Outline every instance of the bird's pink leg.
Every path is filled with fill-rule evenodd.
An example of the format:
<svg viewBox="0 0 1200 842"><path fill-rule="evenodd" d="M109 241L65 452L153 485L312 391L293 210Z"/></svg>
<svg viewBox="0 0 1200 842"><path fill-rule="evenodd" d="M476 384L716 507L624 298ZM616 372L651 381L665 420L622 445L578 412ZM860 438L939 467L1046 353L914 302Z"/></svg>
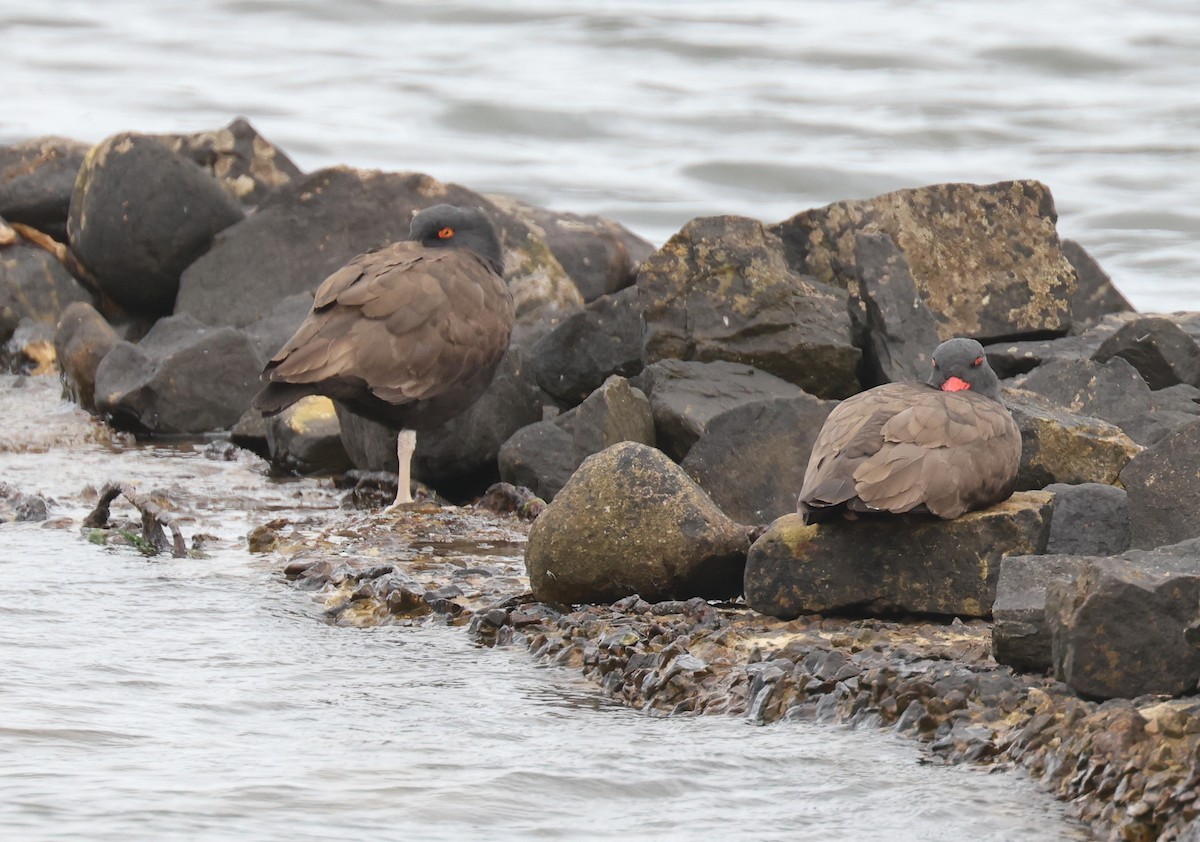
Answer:
<svg viewBox="0 0 1200 842"><path fill-rule="evenodd" d="M416 433L412 430L401 430L397 438L398 482L396 498L390 508L413 502L411 492L411 460L415 449L416 439Z"/></svg>

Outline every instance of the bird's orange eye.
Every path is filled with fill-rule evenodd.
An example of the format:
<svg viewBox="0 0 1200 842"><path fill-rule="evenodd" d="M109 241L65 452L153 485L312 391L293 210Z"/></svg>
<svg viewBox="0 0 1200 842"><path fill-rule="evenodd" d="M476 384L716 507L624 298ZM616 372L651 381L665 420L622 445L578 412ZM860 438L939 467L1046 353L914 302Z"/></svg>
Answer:
<svg viewBox="0 0 1200 842"><path fill-rule="evenodd" d="M456 234L453 228L447 226L439 230L437 234L438 238L443 239L447 239L451 238Z"/></svg>
<svg viewBox="0 0 1200 842"><path fill-rule="evenodd" d="M984 362L984 357L981 356L976 358L973 362L973 367L978 367Z"/></svg>

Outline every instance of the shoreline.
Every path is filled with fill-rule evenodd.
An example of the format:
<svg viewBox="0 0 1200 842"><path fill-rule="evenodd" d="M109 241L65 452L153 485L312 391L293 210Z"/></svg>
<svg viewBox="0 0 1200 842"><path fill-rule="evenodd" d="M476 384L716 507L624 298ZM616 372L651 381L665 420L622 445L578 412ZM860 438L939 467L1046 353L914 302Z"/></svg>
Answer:
<svg viewBox="0 0 1200 842"><path fill-rule="evenodd" d="M303 548L292 539L293 525L280 524L257 537L282 558L278 568L299 589L314 591L331 624L355 626L436 622L459 626L479 645L525 647L533 664L557 665L579 672L609 698L652 715L721 715L745 717L760 724L802 719L890 730L911 737L930 761L1024 770L1037 785L1057 798L1100 839L1190 839L1200 825L1200 697L1117 699L1102 703L1082 700L1053 678L1017 673L991 659L990 621L881 620L810 616L783 622L734 603L710 603L700 598L651 604L631 596L610 605L556 606L531 601L521 553L527 523L470 508L419 507L397 515L363 515L326 527L315 538L309 523Z"/></svg>

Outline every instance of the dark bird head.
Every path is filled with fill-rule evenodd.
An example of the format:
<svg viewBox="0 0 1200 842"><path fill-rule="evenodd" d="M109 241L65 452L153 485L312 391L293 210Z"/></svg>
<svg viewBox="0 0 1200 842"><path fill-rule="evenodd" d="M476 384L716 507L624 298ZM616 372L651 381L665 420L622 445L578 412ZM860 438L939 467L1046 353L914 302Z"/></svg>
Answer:
<svg viewBox="0 0 1200 842"><path fill-rule="evenodd" d="M490 264L497 274L503 274L503 253L498 234L488 218L476 208L439 204L422 210L413 217L410 227L410 239L430 248L461 248L470 250Z"/></svg>
<svg viewBox="0 0 1200 842"><path fill-rule="evenodd" d="M999 379L988 363L983 347L978 341L967 338L955 338L940 344L933 353L933 369L928 384L945 391L955 391L970 390L999 401L1000 397Z"/></svg>

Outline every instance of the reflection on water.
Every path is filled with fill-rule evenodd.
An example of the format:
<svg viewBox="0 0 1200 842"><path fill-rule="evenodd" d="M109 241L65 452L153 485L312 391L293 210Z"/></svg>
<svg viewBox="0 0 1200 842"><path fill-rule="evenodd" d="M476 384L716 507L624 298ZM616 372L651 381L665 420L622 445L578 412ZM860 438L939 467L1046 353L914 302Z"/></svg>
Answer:
<svg viewBox="0 0 1200 842"><path fill-rule="evenodd" d="M0 143L53 132L92 141L122 130L167 131L211 129L241 113L308 169L335 164L423 171L479 189L507 192L549 207L610 215L659 244L694 216L735 212L774 222L803 209L901 187L948 181L1043 180L1054 190L1063 234L1083 242L1140 309L1200 309L1200 169L1195 166L1200 146L1200 32L1191 0L958 3L951 0L782 3L772 0L676 3L473 0L450 4L413 0L356 0L335 5L307 0L110 0L61 0L50 15L26 3L0 3L0 36L5 46L5 107L0 113Z"/></svg>
<svg viewBox="0 0 1200 842"><path fill-rule="evenodd" d="M0 377L0 412L20 427L26 419L43 419L29 433L42 452L16 452L0 443L0 477L27 492L43 491L57 498L52 515L80 520L87 507L80 490L117 478L168 489L189 536L203 530L216 536L207 559L142 558L134 549L88 544L76 525L0 524L0 711L0 836L7 840L210 839L493 839L830 840L918 838L1058 840L1078 834L1057 805L1018 776L920 765L916 747L889 734L797 723L760 727L727 718L654 719L607 703L573 673L531 666L524 651L476 649L459 627L348 629L323 624L316 605L243 549L246 531L284 505L312 510L335 505L332 491L312 481L271 484L256 461L211 462L195 447L112 447L80 413L57 402L57 382L37 377L19 389Z"/></svg>

